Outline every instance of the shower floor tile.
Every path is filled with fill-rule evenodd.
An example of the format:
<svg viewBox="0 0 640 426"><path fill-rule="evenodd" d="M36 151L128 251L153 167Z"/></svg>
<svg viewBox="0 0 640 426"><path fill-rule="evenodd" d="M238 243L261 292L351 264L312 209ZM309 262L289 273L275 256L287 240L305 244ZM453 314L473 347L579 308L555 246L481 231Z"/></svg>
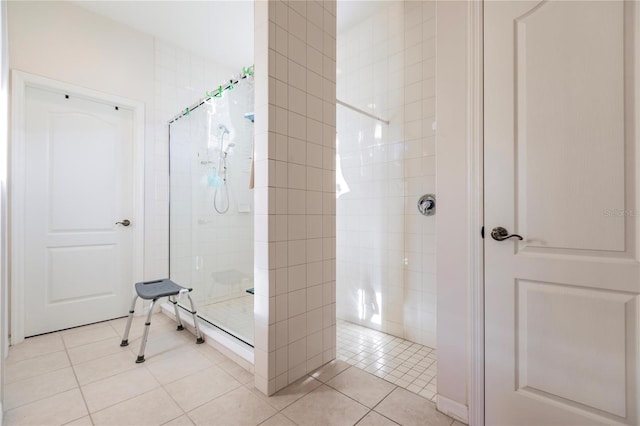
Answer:
<svg viewBox="0 0 640 426"><path fill-rule="evenodd" d="M437 360L435 349L342 320L337 320L337 359L361 369L409 391L434 401L437 393L437 380L436 376Z"/></svg>
<svg viewBox="0 0 640 426"><path fill-rule="evenodd" d="M252 345L254 344L254 295L248 294L239 297L223 301L208 304L198 307L198 312L199 316L220 327L242 340Z"/></svg>

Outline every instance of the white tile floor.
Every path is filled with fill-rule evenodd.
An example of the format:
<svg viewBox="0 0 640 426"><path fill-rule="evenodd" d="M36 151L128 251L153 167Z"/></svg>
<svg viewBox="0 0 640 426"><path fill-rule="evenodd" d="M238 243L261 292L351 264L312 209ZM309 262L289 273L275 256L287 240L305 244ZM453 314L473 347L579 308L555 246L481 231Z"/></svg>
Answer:
<svg viewBox="0 0 640 426"><path fill-rule="evenodd" d="M437 358L435 349L342 320L337 320L337 359L344 361L419 395L435 401L437 390ZM253 344L254 339L253 320L253 295L249 295L207 305L200 309L201 315L218 325L223 327L246 342Z"/></svg>
<svg viewBox="0 0 640 426"><path fill-rule="evenodd" d="M425 346L345 321L337 320L337 359L362 369L396 385L434 401L437 393L437 382L436 373L437 365L436 350Z"/></svg>
<svg viewBox="0 0 640 426"><path fill-rule="evenodd" d="M337 359L342 360L419 395L435 401L437 390L437 380L436 375L437 361L435 349L345 321L337 320ZM248 295L206 305L199 308L200 315L250 344L254 343L253 302L253 295Z"/></svg>
<svg viewBox="0 0 640 426"><path fill-rule="evenodd" d="M32 338L19 345L10 348L5 375L5 421L7 425L239 425L446 425L459 424L436 410L433 403L400 387L339 360L326 365L271 397L264 396L254 388L252 375L208 345L196 345L194 336L187 332L175 332L175 322L160 313L153 317L145 364L134 363L142 330L143 318L136 318L129 340L131 345L122 349L119 345L125 321L121 319Z"/></svg>

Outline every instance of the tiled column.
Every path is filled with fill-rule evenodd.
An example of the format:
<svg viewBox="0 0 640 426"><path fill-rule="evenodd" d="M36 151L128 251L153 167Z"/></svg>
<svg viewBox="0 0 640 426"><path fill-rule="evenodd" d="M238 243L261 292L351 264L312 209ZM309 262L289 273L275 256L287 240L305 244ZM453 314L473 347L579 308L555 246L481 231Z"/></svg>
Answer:
<svg viewBox="0 0 640 426"><path fill-rule="evenodd" d="M264 393L271 394L334 358L336 350L335 311L335 156L336 1L256 1L255 12L256 116L255 257L255 385Z"/></svg>

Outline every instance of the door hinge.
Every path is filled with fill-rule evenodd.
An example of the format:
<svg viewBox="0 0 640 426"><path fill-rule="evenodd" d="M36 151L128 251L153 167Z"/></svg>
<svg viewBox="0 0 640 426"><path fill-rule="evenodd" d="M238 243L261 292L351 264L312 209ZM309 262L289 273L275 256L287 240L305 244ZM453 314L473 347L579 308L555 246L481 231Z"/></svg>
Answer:
<svg viewBox="0 0 640 426"><path fill-rule="evenodd" d="M484 226L482 226L481 229L481 236L483 240L484 238Z"/></svg>

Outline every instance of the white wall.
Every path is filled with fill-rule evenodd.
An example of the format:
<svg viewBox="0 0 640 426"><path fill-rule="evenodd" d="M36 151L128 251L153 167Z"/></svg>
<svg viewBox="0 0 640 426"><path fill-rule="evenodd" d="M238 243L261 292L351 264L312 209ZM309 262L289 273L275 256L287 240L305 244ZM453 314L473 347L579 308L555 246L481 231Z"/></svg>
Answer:
<svg viewBox="0 0 640 426"><path fill-rule="evenodd" d="M403 1L390 4L338 36L338 60L337 97L341 100L390 121L387 125L341 106L337 108L340 170L344 180L337 203L337 312L338 317L436 348L435 224L438 216L425 217L418 212L416 204L421 194L436 193L434 124L436 102L435 91L436 25L434 1Z"/></svg>
<svg viewBox="0 0 640 426"><path fill-rule="evenodd" d="M469 279L468 258L469 236L468 221L469 211L468 198L469 158L467 140L469 132L468 123L467 38L468 32L467 1L439 1L437 5L438 38L437 43L437 84L436 89L438 126L437 135L438 217L436 233L441 236L436 243L437 260L438 326L438 395L467 406L468 398L468 303Z"/></svg>
<svg viewBox="0 0 640 426"><path fill-rule="evenodd" d="M8 270L8 224L7 213L8 209L7 198L8 152L8 66L7 19L6 2L1 2L0 7L0 416L3 411L4 391L4 363L8 346Z"/></svg>
<svg viewBox="0 0 640 426"><path fill-rule="evenodd" d="M8 2L10 68L16 69L112 94L145 102L149 119L153 102L154 49L152 37L89 12L69 2L13 2ZM147 132L147 140L151 141L153 135Z"/></svg>

